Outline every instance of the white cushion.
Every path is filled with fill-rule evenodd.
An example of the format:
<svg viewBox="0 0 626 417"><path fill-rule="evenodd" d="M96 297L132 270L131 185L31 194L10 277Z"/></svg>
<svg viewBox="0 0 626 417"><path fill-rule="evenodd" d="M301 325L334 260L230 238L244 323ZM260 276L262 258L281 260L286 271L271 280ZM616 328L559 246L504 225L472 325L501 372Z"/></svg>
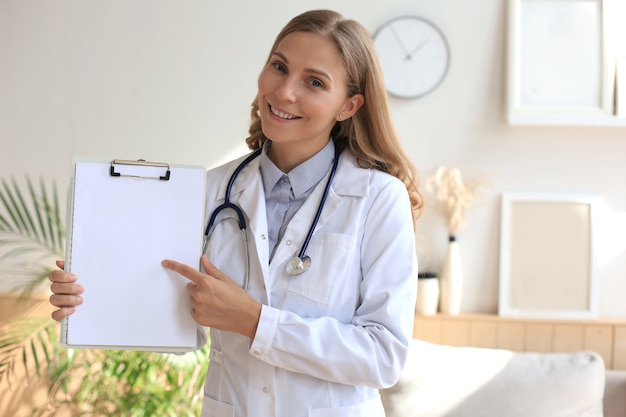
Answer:
<svg viewBox="0 0 626 417"><path fill-rule="evenodd" d="M445 346L412 340L407 364L399 381L394 387L380 391L388 417L603 417L602 404L605 380L605 370L602 358L594 352L560 353L515 353L510 351L493 349Z"/></svg>

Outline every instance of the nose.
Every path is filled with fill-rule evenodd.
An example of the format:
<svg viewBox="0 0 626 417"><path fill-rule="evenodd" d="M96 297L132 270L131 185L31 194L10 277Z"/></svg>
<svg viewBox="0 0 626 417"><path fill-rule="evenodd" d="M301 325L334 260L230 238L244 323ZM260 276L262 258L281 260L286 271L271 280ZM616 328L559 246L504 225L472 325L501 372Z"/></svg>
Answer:
<svg viewBox="0 0 626 417"><path fill-rule="evenodd" d="M284 101L291 102L295 102L297 97L297 89L299 85L299 81L293 78L289 77L285 77L281 83L276 87L275 94L279 100Z"/></svg>

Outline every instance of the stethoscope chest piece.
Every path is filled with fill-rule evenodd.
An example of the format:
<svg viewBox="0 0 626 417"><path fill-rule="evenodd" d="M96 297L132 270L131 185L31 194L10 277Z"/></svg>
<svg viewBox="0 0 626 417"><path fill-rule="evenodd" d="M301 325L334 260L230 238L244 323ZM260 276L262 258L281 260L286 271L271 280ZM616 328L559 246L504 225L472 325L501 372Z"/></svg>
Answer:
<svg viewBox="0 0 626 417"><path fill-rule="evenodd" d="M311 259L309 256L305 256L302 258L296 256L290 260L286 265L286 273L291 276L296 276L301 274L308 270L311 264Z"/></svg>

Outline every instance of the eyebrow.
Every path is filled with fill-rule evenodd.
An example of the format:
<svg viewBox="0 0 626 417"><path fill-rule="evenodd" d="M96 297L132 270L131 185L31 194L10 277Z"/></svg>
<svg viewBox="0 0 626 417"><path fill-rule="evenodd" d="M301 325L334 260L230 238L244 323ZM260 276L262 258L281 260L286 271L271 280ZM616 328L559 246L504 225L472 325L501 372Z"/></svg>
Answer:
<svg viewBox="0 0 626 417"><path fill-rule="evenodd" d="M312 68L306 68L305 70L306 72L316 74L321 76L331 81L333 80L331 76L327 72L319 70ZM289 61L286 56L282 53L278 51L275 51L273 55L275 55L281 58L287 64L289 64Z"/></svg>

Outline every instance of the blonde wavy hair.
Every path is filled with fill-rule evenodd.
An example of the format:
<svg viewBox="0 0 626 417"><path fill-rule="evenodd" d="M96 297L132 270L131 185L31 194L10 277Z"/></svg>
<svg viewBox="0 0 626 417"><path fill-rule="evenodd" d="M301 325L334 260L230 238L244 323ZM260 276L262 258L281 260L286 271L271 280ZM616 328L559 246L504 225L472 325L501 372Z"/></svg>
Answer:
<svg viewBox="0 0 626 417"><path fill-rule="evenodd" d="M325 37L335 44L343 60L347 73L347 84L349 97L361 93L364 97L364 104L351 118L336 123L331 132L336 147L341 150L348 148L356 158L359 166L363 168L373 168L390 174L400 179L405 185L409 194L415 227L416 222L423 210L423 197L419 189L419 178L416 167L411 163L399 141L390 113L384 81L371 36L361 24L353 20L346 19L339 13L329 10L312 10L296 16L286 25L278 35L269 54L267 63L281 41L290 34L296 32L314 33ZM257 97L252 104L249 137L245 140L251 151L260 148L267 139L263 133Z"/></svg>

